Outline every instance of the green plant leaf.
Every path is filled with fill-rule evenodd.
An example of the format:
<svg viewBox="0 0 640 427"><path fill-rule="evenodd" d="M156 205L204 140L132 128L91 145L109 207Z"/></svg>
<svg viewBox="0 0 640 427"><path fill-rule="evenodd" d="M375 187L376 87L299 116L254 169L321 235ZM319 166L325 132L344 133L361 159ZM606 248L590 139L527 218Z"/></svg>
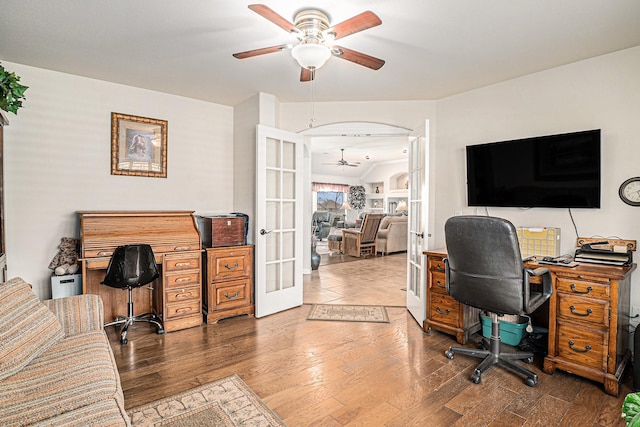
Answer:
<svg viewBox="0 0 640 427"><path fill-rule="evenodd" d="M0 110L11 112L17 114L18 109L22 107L22 100L26 99L24 94L28 87L19 83L20 77L15 74L15 72L8 72L0 63Z"/></svg>

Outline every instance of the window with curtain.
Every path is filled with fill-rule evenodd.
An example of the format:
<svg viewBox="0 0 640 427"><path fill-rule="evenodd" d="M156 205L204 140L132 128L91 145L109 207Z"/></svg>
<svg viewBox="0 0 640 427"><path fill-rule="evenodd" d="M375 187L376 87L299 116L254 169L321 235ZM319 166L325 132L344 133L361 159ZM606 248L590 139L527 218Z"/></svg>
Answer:
<svg viewBox="0 0 640 427"><path fill-rule="evenodd" d="M326 183L318 183L314 182L312 185L312 191L317 194L317 201L316 210L323 211L339 210L345 200L345 193L348 193L349 189L349 185Z"/></svg>

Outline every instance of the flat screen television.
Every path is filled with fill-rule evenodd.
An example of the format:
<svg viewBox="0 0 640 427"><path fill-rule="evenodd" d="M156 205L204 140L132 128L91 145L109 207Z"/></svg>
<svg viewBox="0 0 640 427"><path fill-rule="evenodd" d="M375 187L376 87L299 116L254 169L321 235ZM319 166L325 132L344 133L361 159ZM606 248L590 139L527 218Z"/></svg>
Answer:
<svg viewBox="0 0 640 427"><path fill-rule="evenodd" d="M601 152L600 129L577 132L466 146L467 180L468 206L497 207L514 207L531 208L535 207L558 208L600 208L601 180Z"/></svg>

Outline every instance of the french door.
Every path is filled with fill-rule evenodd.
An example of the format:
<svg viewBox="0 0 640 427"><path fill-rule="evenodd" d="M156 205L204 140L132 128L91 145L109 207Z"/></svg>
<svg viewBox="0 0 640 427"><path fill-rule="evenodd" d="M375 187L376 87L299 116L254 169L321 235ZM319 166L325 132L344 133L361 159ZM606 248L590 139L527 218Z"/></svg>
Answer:
<svg viewBox="0 0 640 427"><path fill-rule="evenodd" d="M261 317L301 305L303 301L303 272L302 268L303 238L303 137L297 134L259 125L256 130L256 227L257 233L255 239L255 293L256 317Z"/></svg>
<svg viewBox="0 0 640 427"><path fill-rule="evenodd" d="M429 174L428 168L430 160L429 151L429 123L426 121L413 131L409 138L409 175L408 212L409 227L407 259L407 282L406 305L408 310L422 328L426 316L426 283L424 259L423 251L427 249L429 216Z"/></svg>

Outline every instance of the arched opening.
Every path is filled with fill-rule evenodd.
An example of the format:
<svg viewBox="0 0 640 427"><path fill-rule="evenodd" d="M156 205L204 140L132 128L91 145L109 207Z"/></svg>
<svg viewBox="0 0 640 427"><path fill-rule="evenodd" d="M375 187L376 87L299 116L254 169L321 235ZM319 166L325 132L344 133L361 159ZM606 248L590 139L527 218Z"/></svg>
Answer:
<svg viewBox="0 0 640 427"><path fill-rule="evenodd" d="M324 125L302 131L308 148L309 180L306 186L305 199L309 204L307 211L310 218L319 210L318 197L312 189L314 183L341 184L347 187L361 184L365 189L366 199L365 206L359 210L342 211L342 224L332 223L330 233L341 232L339 227L355 226L359 216L367 212L397 215L395 208L400 200L406 200L408 170L407 153L409 129L386 124L367 122L344 122ZM406 252L399 251L388 257L379 256L351 263L351 257L329 250L325 232L318 248L322 255L321 265L316 272L306 268L311 262L305 259L305 278L305 303L368 304L391 305L404 305L406 281ZM375 290L371 280L374 273L379 280L381 272L373 273L381 263L386 263L387 288ZM314 282L317 276L321 277L329 271L338 288L345 284L343 289L323 289ZM309 227L309 240L316 229ZM391 303L387 293L394 293ZM313 287L313 292L307 292L307 286ZM358 293L363 299L354 299ZM403 258L398 262L392 262L399 257Z"/></svg>

